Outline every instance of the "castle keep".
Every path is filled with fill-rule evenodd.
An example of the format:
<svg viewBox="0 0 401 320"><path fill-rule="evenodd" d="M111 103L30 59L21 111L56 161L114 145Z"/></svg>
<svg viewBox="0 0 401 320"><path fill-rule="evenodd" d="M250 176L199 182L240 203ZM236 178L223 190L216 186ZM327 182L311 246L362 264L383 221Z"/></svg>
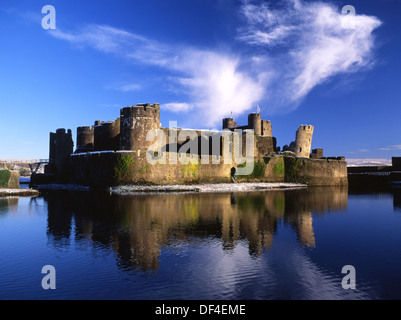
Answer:
<svg viewBox="0 0 401 320"><path fill-rule="evenodd" d="M160 108L159 104L138 104L120 109L120 116L114 121L110 121L106 122L97 120L92 127L84 126L77 128L77 148L75 153L81 153L95 151L139 150L147 150L151 143L146 141L146 135L149 130L161 128L160 119Z"/></svg>
<svg viewBox="0 0 401 320"><path fill-rule="evenodd" d="M341 159L324 159L322 149L311 150L314 127L310 125L301 125L296 132L295 140L281 150L277 145L277 140L272 134L272 125L270 121L262 120L260 112L248 114L248 124L239 126L232 117L222 119L222 131L184 129L180 128L162 128L160 121L160 105L147 103L124 107L120 111L120 116L114 121L95 121L93 126L81 126L76 129L76 149L74 153L71 130L59 129L50 135L50 163L46 169L47 177L32 177L33 182L50 181L97 186L108 186L122 184L178 184L216 182L247 181L280 182L301 182L313 185L347 185L347 175L346 162ZM246 150L250 150L255 167L254 172L234 178L238 168L243 167L249 159L232 157L235 151L244 156ZM158 136L150 136L156 139L149 139L148 133L153 130L167 139L162 139ZM241 132L247 133L252 132L252 139L248 141ZM238 135L239 144L232 143ZM226 138L230 141L227 145Z"/></svg>

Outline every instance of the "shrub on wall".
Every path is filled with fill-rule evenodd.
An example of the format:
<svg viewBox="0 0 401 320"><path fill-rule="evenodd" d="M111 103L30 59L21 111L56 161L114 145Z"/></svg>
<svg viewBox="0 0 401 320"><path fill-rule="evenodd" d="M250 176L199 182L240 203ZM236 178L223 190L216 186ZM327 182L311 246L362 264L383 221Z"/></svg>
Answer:
<svg viewBox="0 0 401 320"><path fill-rule="evenodd" d="M128 182L133 172L134 168L134 162L133 158L129 155L124 155L120 156L117 160L115 164L113 172L114 178L116 181L121 182Z"/></svg>
<svg viewBox="0 0 401 320"><path fill-rule="evenodd" d="M280 160L277 164L275 164L273 168L273 172L275 175L279 175L283 176L285 173L285 169L284 162L281 158L281 162Z"/></svg>
<svg viewBox="0 0 401 320"><path fill-rule="evenodd" d="M250 179L257 179L262 178L265 176L266 164L263 162L259 160L258 160L254 163L254 167L253 170L251 174L247 175L238 176L238 178L243 179L241 178ZM243 163L237 166L240 168L242 168L246 167L246 162Z"/></svg>
<svg viewBox="0 0 401 320"><path fill-rule="evenodd" d="M301 183L305 183L307 182L307 178L299 173L299 169L300 169L303 160L299 158L285 157L285 180L288 182Z"/></svg>
<svg viewBox="0 0 401 320"><path fill-rule="evenodd" d="M9 181L11 176L11 172L8 170L0 170L0 187L3 188L7 188L8 186Z"/></svg>

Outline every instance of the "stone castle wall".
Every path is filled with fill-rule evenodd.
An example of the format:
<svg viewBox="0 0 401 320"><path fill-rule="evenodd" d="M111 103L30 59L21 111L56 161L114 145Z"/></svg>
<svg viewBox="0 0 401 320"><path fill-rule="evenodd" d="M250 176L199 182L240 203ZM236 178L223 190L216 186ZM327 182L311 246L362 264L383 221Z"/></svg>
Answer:
<svg viewBox="0 0 401 320"><path fill-rule="evenodd" d="M123 184L185 184L198 183L221 182L231 182L231 168L234 166L230 164L212 164L213 157L209 155L209 160L210 164L200 164L200 158L195 155L191 156L175 153L174 156L177 161L170 161L171 153L165 152L167 164L151 164L147 161L146 152L138 151L96 152L81 154L75 154L71 156L70 165L70 182L83 185L98 186L113 186ZM183 157L190 157L190 162L184 164L179 161Z"/></svg>
<svg viewBox="0 0 401 320"><path fill-rule="evenodd" d="M240 167L235 164L224 164L224 157L208 156L209 164L201 163L202 159L195 155L190 156L181 154L166 152L166 164L152 164L147 161L146 152L138 151L96 152L72 155L70 161L70 183L101 187L128 184L156 184L160 185L177 184L220 183L231 183L232 169ZM317 160L276 156L272 157L254 157L254 172L248 176L236 176L240 182L294 182L305 183L311 186L346 186L348 182L346 162L335 160ZM186 164L179 159L187 159ZM203 161L207 160L203 156ZM297 161L296 165L293 161Z"/></svg>
<svg viewBox="0 0 401 320"><path fill-rule="evenodd" d="M299 158L285 157L285 168L286 176L285 180L288 182L295 182L306 183L312 186L341 186L348 185L347 168L347 163L343 160L319 159Z"/></svg>

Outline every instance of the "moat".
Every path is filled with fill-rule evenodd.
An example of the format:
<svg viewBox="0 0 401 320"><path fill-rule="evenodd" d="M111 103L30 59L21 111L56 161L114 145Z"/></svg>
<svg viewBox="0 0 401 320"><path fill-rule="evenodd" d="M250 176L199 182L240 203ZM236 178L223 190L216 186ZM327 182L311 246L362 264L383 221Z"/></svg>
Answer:
<svg viewBox="0 0 401 320"><path fill-rule="evenodd" d="M401 267L401 191L395 188L368 194L350 191L345 187L325 187L308 189L234 193L119 195L59 190L43 193L39 197L0 198L0 299L248 299L400 299ZM41 284L42 279L41 268L47 264L55 267L57 286L55 290L43 290ZM342 286L342 267L350 264L356 268L356 289L345 290Z"/></svg>

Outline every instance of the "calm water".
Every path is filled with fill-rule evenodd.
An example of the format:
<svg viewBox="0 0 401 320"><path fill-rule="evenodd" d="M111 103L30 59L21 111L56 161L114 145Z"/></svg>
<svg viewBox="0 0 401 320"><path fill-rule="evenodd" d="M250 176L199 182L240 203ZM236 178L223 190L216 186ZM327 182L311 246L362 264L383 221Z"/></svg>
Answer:
<svg viewBox="0 0 401 320"><path fill-rule="evenodd" d="M401 196L398 191L374 194L349 194L347 189L322 188L309 190L227 194L173 194L122 196L112 196L81 192L56 191L36 198L0 198L0 299L401 299ZM41 269L44 265L53 265L56 270L56 290L43 290ZM344 265L353 265L356 270L356 290L344 290L340 284L344 275L341 271Z"/></svg>

